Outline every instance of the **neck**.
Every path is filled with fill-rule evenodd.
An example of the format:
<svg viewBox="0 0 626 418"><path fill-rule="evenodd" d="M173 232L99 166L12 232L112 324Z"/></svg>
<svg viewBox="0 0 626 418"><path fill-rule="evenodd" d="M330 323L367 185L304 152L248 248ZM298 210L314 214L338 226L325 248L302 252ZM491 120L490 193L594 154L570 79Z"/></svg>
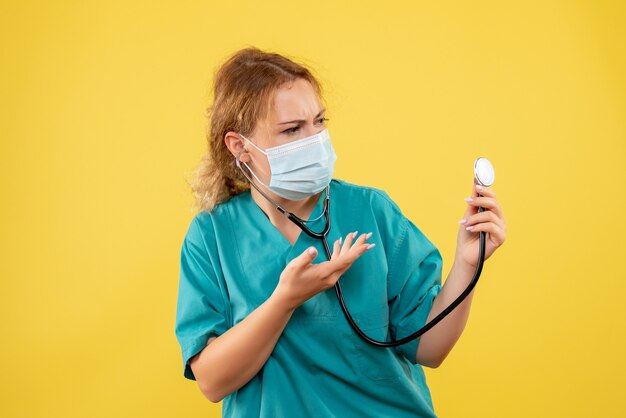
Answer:
<svg viewBox="0 0 626 418"><path fill-rule="evenodd" d="M288 211L305 220L309 219L309 218L319 199L324 192L324 190L314 195L299 201L288 200L277 195L267 190L263 190L267 195L283 208ZM277 210L273 203L268 200L253 187L250 188L252 198L268 217L273 224L276 225L285 221L289 222L287 218ZM262 185L258 187L263 187Z"/></svg>

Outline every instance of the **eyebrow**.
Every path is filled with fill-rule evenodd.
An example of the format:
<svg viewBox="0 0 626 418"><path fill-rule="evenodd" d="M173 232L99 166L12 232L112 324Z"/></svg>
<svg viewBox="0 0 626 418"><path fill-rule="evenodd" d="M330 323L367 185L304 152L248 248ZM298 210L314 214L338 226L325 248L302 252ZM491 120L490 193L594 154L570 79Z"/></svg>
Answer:
<svg viewBox="0 0 626 418"><path fill-rule="evenodd" d="M285 122L278 123L277 125L282 125L287 124L298 123L298 124L306 122L306 120L302 119L298 120L294 120ZM314 119L316 119L320 117L325 111L326 109L324 108L316 115Z"/></svg>

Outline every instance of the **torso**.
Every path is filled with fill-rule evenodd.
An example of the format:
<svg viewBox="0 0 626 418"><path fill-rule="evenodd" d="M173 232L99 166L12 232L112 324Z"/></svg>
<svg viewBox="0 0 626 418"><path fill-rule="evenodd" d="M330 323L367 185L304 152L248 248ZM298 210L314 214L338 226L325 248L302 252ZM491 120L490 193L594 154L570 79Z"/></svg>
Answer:
<svg viewBox="0 0 626 418"><path fill-rule="evenodd" d="M300 228L286 218L285 217L283 222L277 225L275 225L281 234L286 238L289 243L293 246L301 232Z"/></svg>
<svg viewBox="0 0 626 418"><path fill-rule="evenodd" d="M224 399L222 415L243 417L316 416L365 416L372 415L402 417L436 417L422 368L407 359L414 358L415 345L401 353L399 349L374 347L361 340L344 316L334 288L329 288L306 301L294 312L261 372L236 392ZM429 305L410 306L411 301L418 301L420 292L426 297L427 283L434 283L436 271L433 266L420 269L409 261L424 259L427 241L409 229L404 217L388 198L376 190L334 180L331 184L332 205L329 209L332 222L328 235L328 244L353 231L374 232L371 241L378 244L376 249L363 254L341 277L341 288L353 319L368 336L378 340L390 340L394 324L406 323L412 332L425 321ZM315 263L325 262L322 243L308 236L272 206L261 209L248 193L243 193L216 207L212 213L202 213L198 217L213 272L203 277L213 277L225 308L217 320L231 328L243 320L269 298L278 283L280 275L288 263L312 245L319 251ZM318 199L318 204L306 214L294 211L302 219L316 218L322 213L323 205ZM190 324L188 330L208 328L209 315L197 315L199 322ZM401 280L412 271L424 274L405 286ZM318 231L326 224L323 218L310 224L311 230ZM398 264L394 272L389 271L394 259Z"/></svg>

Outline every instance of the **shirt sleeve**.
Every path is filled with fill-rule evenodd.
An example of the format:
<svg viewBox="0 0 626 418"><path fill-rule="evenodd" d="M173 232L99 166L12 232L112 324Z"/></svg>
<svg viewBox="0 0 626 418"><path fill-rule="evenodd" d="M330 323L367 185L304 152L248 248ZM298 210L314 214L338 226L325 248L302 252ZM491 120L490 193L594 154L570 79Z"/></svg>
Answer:
<svg viewBox="0 0 626 418"><path fill-rule="evenodd" d="M390 313L390 329L393 340L397 340L405 337L415 332L424 326L434 300L442 288L441 284L443 260L439 251L429 239L406 217L400 215L396 242L389 261L388 285ZM416 354L420 338L394 348L414 364L417 364Z"/></svg>
<svg viewBox="0 0 626 418"><path fill-rule="evenodd" d="M205 347L210 337L220 335L227 331L228 327L226 312L226 306L205 242L200 226L194 217L183 242L180 257L180 273L175 325L175 334L181 349L184 368L183 373L185 378L196 380L189 363L190 359Z"/></svg>

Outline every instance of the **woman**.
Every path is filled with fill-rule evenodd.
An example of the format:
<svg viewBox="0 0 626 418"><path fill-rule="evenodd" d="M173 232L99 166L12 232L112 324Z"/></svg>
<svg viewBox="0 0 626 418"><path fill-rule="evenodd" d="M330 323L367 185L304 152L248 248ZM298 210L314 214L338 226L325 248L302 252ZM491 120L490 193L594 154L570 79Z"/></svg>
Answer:
<svg viewBox="0 0 626 418"><path fill-rule="evenodd" d="M185 378L196 380L202 393L214 403L223 399L223 416L252 417L436 416L421 365L438 367L459 338L467 320L473 292L451 314L417 340L394 348L378 348L363 341L349 326L332 287L340 279L346 303L360 329L376 340L398 339L410 335L448 306L471 282L478 254L478 232L487 231L486 259L505 241L505 222L493 190L474 188L459 233L455 261L443 288L441 284L442 257L438 250L383 191L331 178L336 157L328 133L320 84L306 68L280 55L249 48L235 53L217 72L214 85L214 101L210 109L209 150L200 167L193 187L202 210L193 218L183 242L175 333L182 350ZM321 242L306 235L271 202L304 219L313 231L324 229L323 209L326 196L330 197L331 228L328 235L333 257L327 262Z"/></svg>

